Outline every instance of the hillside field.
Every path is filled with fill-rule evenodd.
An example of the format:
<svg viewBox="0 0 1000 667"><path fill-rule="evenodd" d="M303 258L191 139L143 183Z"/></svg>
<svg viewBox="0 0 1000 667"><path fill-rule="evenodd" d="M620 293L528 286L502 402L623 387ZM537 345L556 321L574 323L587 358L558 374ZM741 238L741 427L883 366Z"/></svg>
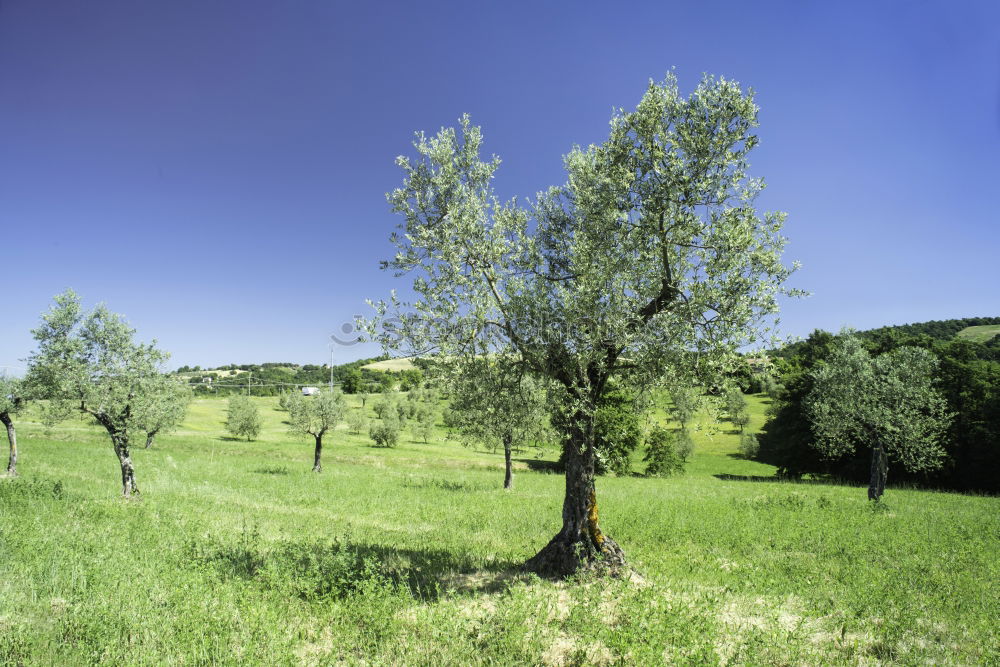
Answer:
<svg viewBox="0 0 1000 667"><path fill-rule="evenodd" d="M973 341L973 342L982 343L990 340L1000 333L1000 325L982 325L978 326L970 326L958 332L957 337Z"/></svg>
<svg viewBox="0 0 1000 667"><path fill-rule="evenodd" d="M416 369L411 357L400 357L374 362L361 367L364 369L387 372L397 372Z"/></svg>
<svg viewBox="0 0 1000 667"><path fill-rule="evenodd" d="M555 450L525 450L516 455L514 490L502 491L502 455L461 446L441 429L428 445L405 436L395 449L373 448L367 436L350 434L343 426L325 440L323 473L311 473L312 439L288 434L275 398L258 398L265 428L257 442L230 439L223 430L225 400L195 400L182 429L133 454L142 500L121 500L118 465L105 435L79 419L48 430L28 417L19 423L20 478L0 480L0 664L679 664L997 664L1000 660L1000 499L890 487L884 505L873 511L862 488L814 482L773 482L773 468L739 458L731 425L702 415L693 459L684 475L662 479L605 477L597 480L602 528L622 545L636 571L630 578L547 582L517 569L559 529L564 477L551 471ZM752 430L762 425L767 399L751 396Z"/></svg>

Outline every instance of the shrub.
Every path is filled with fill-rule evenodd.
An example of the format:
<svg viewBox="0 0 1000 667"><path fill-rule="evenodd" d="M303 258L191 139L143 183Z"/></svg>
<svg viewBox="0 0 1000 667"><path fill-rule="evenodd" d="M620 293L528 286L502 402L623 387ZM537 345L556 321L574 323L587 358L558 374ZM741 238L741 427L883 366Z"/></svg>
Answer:
<svg viewBox="0 0 1000 667"><path fill-rule="evenodd" d="M745 432L741 434L739 446L740 454L746 459L752 459L757 456L759 449L759 444L756 435Z"/></svg>
<svg viewBox="0 0 1000 667"><path fill-rule="evenodd" d="M678 448L679 435L684 438L690 444L690 436L684 431L676 433L659 427L654 427L646 439L647 451L643 459L647 463L646 472L647 476L666 476L683 472L685 460Z"/></svg>
<svg viewBox="0 0 1000 667"><path fill-rule="evenodd" d="M365 415L362 410L352 410L348 415L347 421L350 432L355 434L359 434L366 430L368 423L368 419Z"/></svg>
<svg viewBox="0 0 1000 667"><path fill-rule="evenodd" d="M675 440L675 450L685 464L690 458L694 450L694 442L689 432L684 428L674 434Z"/></svg>
<svg viewBox="0 0 1000 667"><path fill-rule="evenodd" d="M261 429L261 419L256 405L247 396L237 395L230 398L227 412L226 429L235 437L246 437L248 441L257 438Z"/></svg>
<svg viewBox="0 0 1000 667"><path fill-rule="evenodd" d="M383 396L373 402L373 410L377 418L385 420L391 412L395 414L397 408L392 400L388 396Z"/></svg>
<svg viewBox="0 0 1000 667"><path fill-rule="evenodd" d="M398 442L401 428L398 420L390 418L373 423L369 431L370 436L377 446L384 447L395 447Z"/></svg>

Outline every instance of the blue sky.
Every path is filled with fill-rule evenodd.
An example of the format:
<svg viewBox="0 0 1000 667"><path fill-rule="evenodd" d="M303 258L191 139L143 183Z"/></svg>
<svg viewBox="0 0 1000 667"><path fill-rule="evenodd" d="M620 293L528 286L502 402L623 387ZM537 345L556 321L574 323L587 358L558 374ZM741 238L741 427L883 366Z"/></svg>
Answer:
<svg viewBox="0 0 1000 667"><path fill-rule="evenodd" d="M400 285L377 267L393 250L386 239L396 223L383 196L402 181L394 157L408 151L414 130L435 131L467 111L484 130L487 150L504 159L496 184L500 197L526 197L563 179L561 156L573 145L602 141L613 107L633 107L649 81L673 67L687 92L705 71L737 80L758 92L761 144L752 157L753 172L769 183L759 208L787 211L788 258L804 263L793 283L814 295L785 305L783 333L1000 314L997 268L1000 242L1000 2L978 2L434 2L379 4L324 0L262 1L4 0L0 5L0 238L4 282L0 366L17 366L33 347L30 332L53 295L68 287L127 316L142 339L157 338L178 365L329 360L328 337L356 314L369 312L363 301ZM333 350L338 363L379 353L370 346L343 346Z"/></svg>

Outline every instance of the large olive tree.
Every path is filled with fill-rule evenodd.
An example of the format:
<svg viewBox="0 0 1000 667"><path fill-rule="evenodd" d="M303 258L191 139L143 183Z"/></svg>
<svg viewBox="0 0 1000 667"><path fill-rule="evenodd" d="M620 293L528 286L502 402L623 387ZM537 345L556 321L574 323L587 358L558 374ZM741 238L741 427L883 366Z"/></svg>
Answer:
<svg viewBox="0 0 1000 667"><path fill-rule="evenodd" d="M763 340L766 317L777 310L776 298L791 270L781 264L783 213L758 214L753 203L764 184L748 174L747 156L756 144L757 108L751 95L734 82L706 77L688 97L681 96L675 79L670 75L662 84L651 83L635 111L614 113L609 138L601 145L573 149L565 158L568 181L541 194L530 208L497 201L490 186L500 159L480 159L482 132L463 116L458 129L442 129L435 137L416 136L417 159L397 158L405 174L403 186L387 196L404 221L393 238L398 254L384 265L399 275L412 274L413 301L393 297L373 304L378 315L366 325L387 349L412 354L435 354L458 363L471 363L482 346L518 355L527 368L552 382L552 424L561 434L566 464L562 528L526 566L542 574L563 575L597 563L614 570L626 563L622 549L600 529L594 475L594 414L612 377L628 371L630 383L720 381L740 347Z"/></svg>
<svg viewBox="0 0 1000 667"><path fill-rule="evenodd" d="M30 357L27 378L33 394L50 400L51 415L66 415L72 410L77 410L94 418L108 433L121 468L123 495L128 497L139 492L130 451L132 434L142 431L140 419L173 381L162 372L162 367L170 355L156 348L155 343L144 344L133 340L135 331L120 317L101 304L85 315L78 296L71 290L55 297L55 305L42 315L41 325L33 331L38 347Z"/></svg>

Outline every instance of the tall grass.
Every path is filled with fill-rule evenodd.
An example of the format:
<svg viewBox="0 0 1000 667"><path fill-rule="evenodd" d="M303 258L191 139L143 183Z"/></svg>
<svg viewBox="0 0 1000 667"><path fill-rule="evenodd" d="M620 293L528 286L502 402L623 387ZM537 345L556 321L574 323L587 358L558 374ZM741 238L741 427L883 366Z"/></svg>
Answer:
<svg viewBox="0 0 1000 667"><path fill-rule="evenodd" d="M986 664L1000 660L996 622L1000 615L1000 500L894 488L875 512L860 488L762 481L773 469L738 457L733 428L704 419L695 433L697 449L686 474L666 479L602 478L598 486L603 529L624 546L637 575L628 579L549 582L516 569L559 529L563 479L545 471L556 453L528 450L518 456L514 492L502 491L502 457L438 438L426 445L406 437L396 449L371 448L367 438L338 430L326 445L322 474L310 473L312 442L287 434L274 398L259 400L265 420L261 439L250 443L223 438L224 401L197 400L183 429L134 454L142 501L120 500L117 463L101 432L80 421L47 432L39 423L22 424L21 478L0 480L0 664L297 664L352 663L535 664L688 663L707 664ZM764 403L751 396L755 427L762 423Z"/></svg>

